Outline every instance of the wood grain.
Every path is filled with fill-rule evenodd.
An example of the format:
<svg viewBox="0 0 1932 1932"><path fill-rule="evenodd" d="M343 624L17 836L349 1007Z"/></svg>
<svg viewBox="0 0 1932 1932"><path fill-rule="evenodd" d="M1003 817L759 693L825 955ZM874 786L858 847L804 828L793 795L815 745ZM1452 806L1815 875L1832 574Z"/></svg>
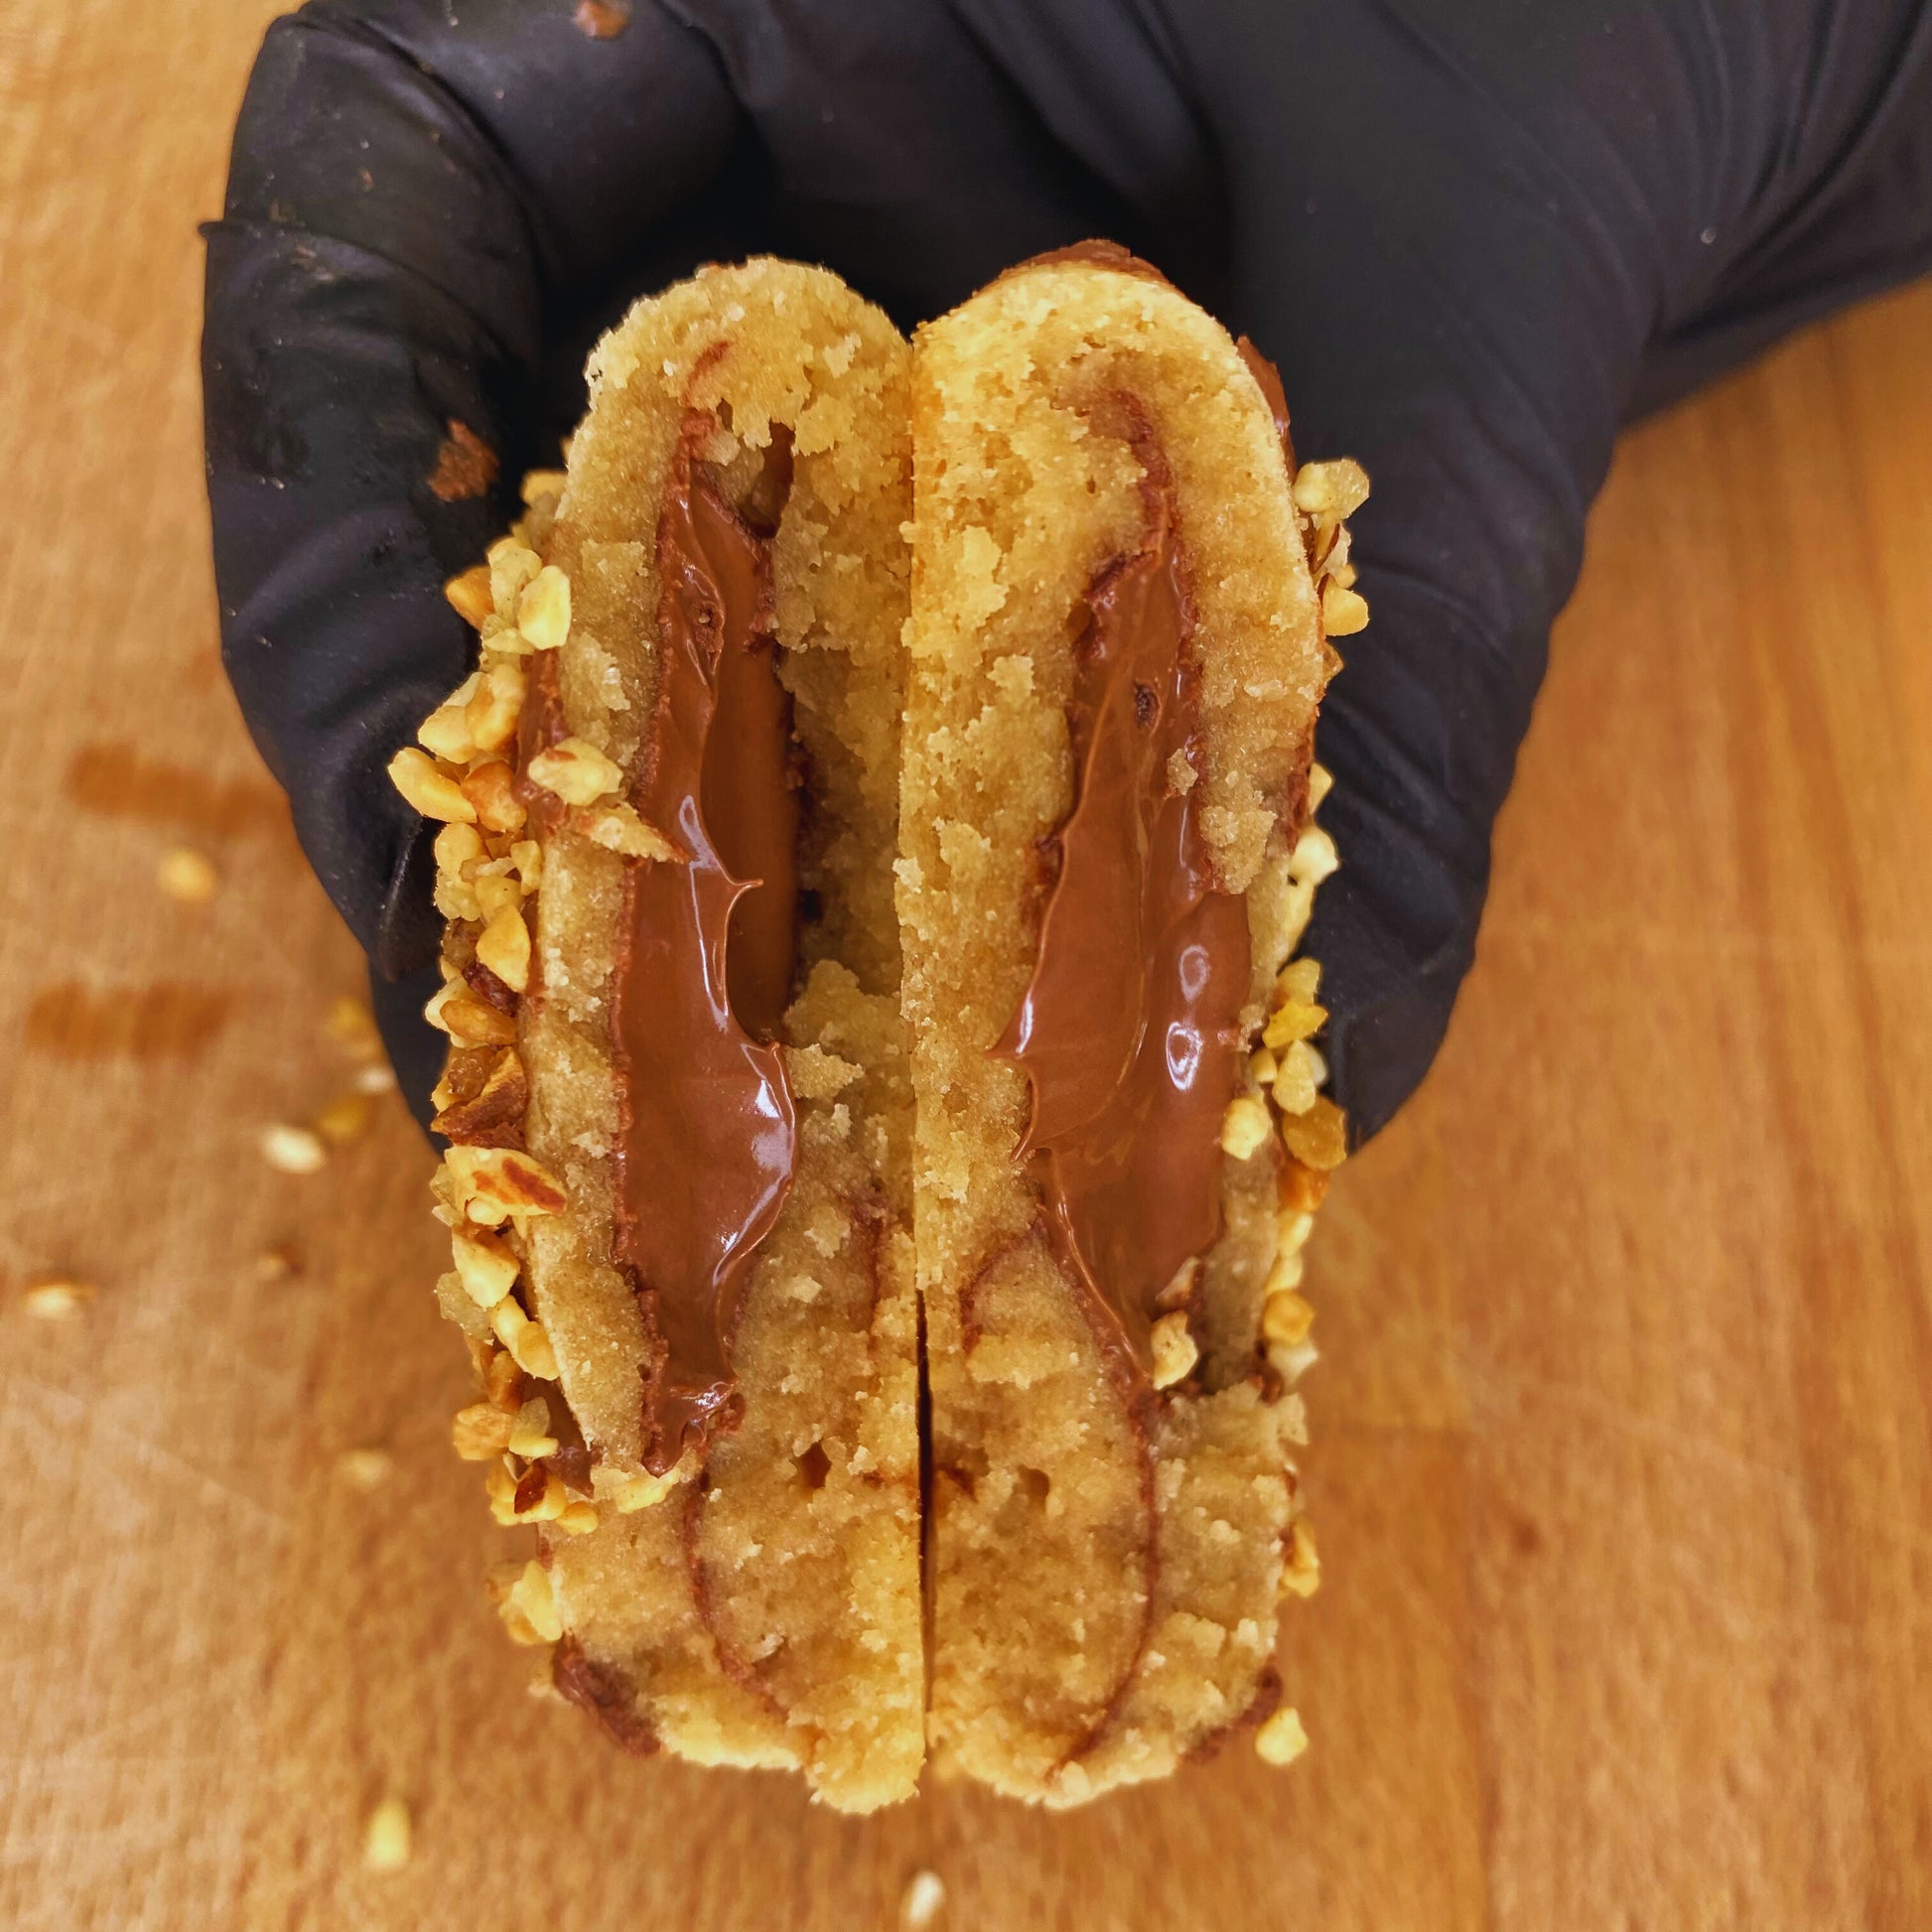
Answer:
<svg viewBox="0 0 1932 1932"><path fill-rule="evenodd" d="M1310 1269L1323 1346L1310 1474L1328 1582L1291 1623L1287 1674L1315 1750L1286 1775L1239 1749L1170 1785L1052 1820L946 1787L870 1824L815 1813L790 1782L624 1761L525 1693L479 1584L504 1545L444 1438L466 1371L426 1290L438 1261L422 1188L430 1160L397 1106L313 1178L272 1173L254 1150L265 1121L313 1115L348 1074L319 1024L359 963L297 854L218 676L197 431L198 217L216 209L226 129L269 4L0 0L0 462L12 504L0 550L0 979L13 1015L0 1058L0 1399L12 1555L0 1564L0 1921L21 1928L616 1926L888 1928L913 1869L942 1874L953 1928L1912 1928L1932 1922L1932 288L1903 294L1811 334L1622 447L1507 813L1479 965L1424 1095L1338 1184ZM384 1792L411 1804L417 1855L389 1877L360 1868L361 1820ZM153 889L160 853L185 841L214 858L222 890L198 909ZM30 1320L16 1291L55 1270L100 1285L79 1320ZM344 1449L388 1448L394 1479L365 1495L337 1472ZM263 1283L255 1258L286 1241L301 1271Z"/></svg>

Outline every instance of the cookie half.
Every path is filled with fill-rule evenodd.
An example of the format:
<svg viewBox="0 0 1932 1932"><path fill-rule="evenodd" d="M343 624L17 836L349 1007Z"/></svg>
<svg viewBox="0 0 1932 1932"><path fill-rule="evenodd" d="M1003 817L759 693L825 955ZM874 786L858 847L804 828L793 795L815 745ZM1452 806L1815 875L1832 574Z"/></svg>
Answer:
<svg viewBox="0 0 1932 1932"><path fill-rule="evenodd" d="M1092 244L1013 271L916 337L913 385L914 560L898 887L917 1120L913 1174L930 1406L930 1743L936 1757L1011 1795L1061 1805L1160 1774L1271 1706L1277 1598L1311 1578L1292 1456L1305 1432L1294 1381L1311 1356L1298 1285L1310 1214L1344 1147L1341 1113L1318 1090L1316 972L1292 957L1334 848L1311 823L1312 726L1334 656L1324 634L1360 626L1340 519L1367 491L1354 465L1295 467L1274 371L1151 270L1115 248Z"/></svg>
<svg viewBox="0 0 1932 1932"><path fill-rule="evenodd" d="M498 1520L539 1524L539 1556L501 1586L512 1634L555 1645L553 1683L623 1744L713 1763L798 1767L829 1804L862 1811L909 1794L923 1755L917 1330L909 1226L911 1106L893 889L910 503L907 347L887 319L826 272L763 260L714 269L635 307L592 357L591 406L562 477L532 479L530 516L451 593L483 629L481 665L391 768L408 796L446 824L437 841L447 983L428 1014L453 1039L436 1125L453 1143L437 1188L455 1252L441 1300L471 1337L483 1393L458 1420L458 1449L486 1460Z"/></svg>

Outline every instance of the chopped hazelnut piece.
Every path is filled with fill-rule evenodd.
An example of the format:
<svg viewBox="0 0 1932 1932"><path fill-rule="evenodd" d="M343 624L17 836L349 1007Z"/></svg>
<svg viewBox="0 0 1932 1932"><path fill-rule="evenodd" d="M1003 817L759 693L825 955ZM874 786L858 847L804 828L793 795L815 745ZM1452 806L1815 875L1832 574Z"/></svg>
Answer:
<svg viewBox="0 0 1932 1932"><path fill-rule="evenodd" d="M524 590L542 569L541 560L535 552L512 537L504 537L491 544L486 553L494 615L509 622L515 621L518 603Z"/></svg>
<svg viewBox="0 0 1932 1932"><path fill-rule="evenodd" d="M1281 1379L1285 1386L1292 1389L1318 1358L1318 1351L1311 1339L1298 1344L1269 1344L1266 1351L1268 1364ZM1305 1436L1291 1433L1293 1440L1306 1440Z"/></svg>
<svg viewBox="0 0 1932 1932"><path fill-rule="evenodd" d="M24 1311L39 1319L50 1321L66 1320L77 1315L82 1308L96 1297L98 1290L91 1284L69 1279L51 1279L34 1284L24 1291L21 1299Z"/></svg>
<svg viewBox="0 0 1932 1932"><path fill-rule="evenodd" d="M157 867L156 884L165 896L183 903L197 904L208 902L217 891L218 879L212 863L199 851L184 847L172 849L164 854Z"/></svg>
<svg viewBox="0 0 1932 1932"><path fill-rule="evenodd" d="M386 1872L402 1869L408 1864L412 1852L412 1828L409 1808L400 1798L384 1797L368 1816L364 1834L363 1863L369 1871Z"/></svg>
<svg viewBox="0 0 1932 1932"><path fill-rule="evenodd" d="M1294 1042L1309 1038L1324 1025L1328 1016L1326 1010L1310 998L1299 997L1297 992L1287 990L1288 975L1284 974L1282 983L1286 994L1285 1002L1270 1015L1263 1033L1263 1043L1279 1054Z"/></svg>
<svg viewBox="0 0 1932 1932"><path fill-rule="evenodd" d="M1302 465L1293 481L1292 495L1297 508L1322 519L1341 519L1349 515L1367 499L1370 492L1369 479L1358 462L1346 458L1327 462L1312 462Z"/></svg>
<svg viewBox="0 0 1932 1932"><path fill-rule="evenodd" d="M490 585L490 570L488 564L480 564L449 580L444 587L446 599L473 627L480 629L485 620L493 614L493 602Z"/></svg>
<svg viewBox="0 0 1932 1932"><path fill-rule="evenodd" d="M1338 869L1339 859L1333 840L1320 826L1310 824L1305 827L1291 856L1289 866L1291 876L1299 882L1311 885L1318 885Z"/></svg>
<svg viewBox="0 0 1932 1932"><path fill-rule="evenodd" d="M1283 1291L1299 1289L1305 1270L1305 1256L1301 1249L1279 1249L1265 1285L1265 1295L1272 1295Z"/></svg>
<svg viewBox="0 0 1932 1932"><path fill-rule="evenodd" d="M596 1506L588 1500L578 1500L570 1502L557 1520L557 1528L568 1534L575 1535L587 1534L597 1528L599 1518Z"/></svg>
<svg viewBox="0 0 1932 1932"><path fill-rule="evenodd" d="M1282 1289L1270 1294L1264 1304L1262 1318L1262 1333L1268 1341L1296 1346L1308 1337L1314 1315L1313 1308L1294 1290Z"/></svg>
<svg viewBox="0 0 1932 1932"><path fill-rule="evenodd" d="M1291 1158L1282 1173L1278 1193L1282 1207L1289 1212L1311 1214L1320 1204L1329 1181L1327 1173Z"/></svg>
<svg viewBox="0 0 1932 1932"><path fill-rule="evenodd" d="M483 1385L485 1398L495 1407L512 1416L520 1410L522 1399L519 1387L521 1372L513 1357L506 1351L496 1350L484 1366Z"/></svg>
<svg viewBox="0 0 1932 1932"><path fill-rule="evenodd" d="M556 1452L560 1444L549 1432L550 1420L549 1405L543 1396L535 1396L524 1402L511 1423L511 1432L507 1447L510 1453L531 1460L537 1460Z"/></svg>
<svg viewBox="0 0 1932 1932"><path fill-rule="evenodd" d="M1162 1315L1152 1326L1151 1341L1153 1360L1152 1379L1155 1389L1167 1388L1183 1379L1194 1367L1198 1359L1198 1348L1189 1331L1187 1316L1182 1310Z"/></svg>
<svg viewBox="0 0 1932 1932"><path fill-rule="evenodd" d="M576 806L588 806L617 790L623 776L620 767L586 739L569 737L532 757L526 768L529 780Z"/></svg>
<svg viewBox="0 0 1932 1932"><path fill-rule="evenodd" d="M479 814L454 777L442 770L426 752L412 746L403 748L392 758L387 768L390 779L404 799L424 817L449 822L472 822Z"/></svg>
<svg viewBox="0 0 1932 1932"><path fill-rule="evenodd" d="M452 1446L460 1458L472 1461L489 1461L498 1457L507 1449L514 1419L489 1403L478 1403L458 1412L452 1425Z"/></svg>
<svg viewBox="0 0 1932 1932"><path fill-rule="evenodd" d="M476 957L513 991L520 993L527 987L531 948L529 931L518 905L503 905L493 915L477 942Z"/></svg>
<svg viewBox="0 0 1932 1932"><path fill-rule="evenodd" d="M568 634L571 621L571 595L569 579L556 565L544 565L521 593L517 610L517 628L522 637L535 649L548 650L560 647Z"/></svg>
<svg viewBox="0 0 1932 1932"><path fill-rule="evenodd" d="M495 1332L519 1367L526 1373L540 1380L556 1380L559 1373L559 1367L547 1332L541 1323L527 1316L513 1298L507 1298L490 1311L490 1321Z"/></svg>
<svg viewBox="0 0 1932 1932"><path fill-rule="evenodd" d="M528 1154L518 1150L458 1146L450 1148L445 1161L466 1219L486 1226L499 1226L506 1218L559 1213L568 1202L554 1175Z"/></svg>
<svg viewBox="0 0 1932 1932"><path fill-rule="evenodd" d="M1341 1164L1347 1153L1345 1119L1341 1109L1325 1096L1318 1096L1308 1111L1284 1118L1282 1133L1290 1152L1305 1166L1320 1171L1332 1170Z"/></svg>
<svg viewBox="0 0 1932 1932"><path fill-rule="evenodd" d="M1276 1105L1286 1114L1303 1115L1312 1106L1317 1094L1313 1060L1305 1041L1298 1039L1288 1044L1280 1061L1271 1089Z"/></svg>
<svg viewBox="0 0 1932 1932"><path fill-rule="evenodd" d="M1172 1277L1155 1298L1155 1307L1165 1312L1187 1309L1194 1300L1202 1271L1201 1258L1197 1256L1187 1259L1178 1265Z"/></svg>
<svg viewBox="0 0 1932 1932"><path fill-rule="evenodd" d="M476 756L477 748L473 740L468 719L468 707L480 683L480 676L474 672L418 729L418 741L438 759L457 764L466 764Z"/></svg>
<svg viewBox="0 0 1932 1932"><path fill-rule="evenodd" d="M1309 1739L1297 1711L1291 1707L1274 1712L1257 1729L1254 1742L1257 1754L1268 1764L1284 1767L1293 1762L1307 1750Z"/></svg>
<svg viewBox="0 0 1932 1932"><path fill-rule="evenodd" d="M486 854L483 836L474 823L455 822L444 824L434 840L433 851L440 880L446 878L453 883L470 884L466 868L484 862Z"/></svg>
<svg viewBox="0 0 1932 1932"><path fill-rule="evenodd" d="M500 1237L474 1229L461 1228L451 1231L455 1266L466 1292L481 1309L491 1310L508 1295L519 1277L519 1263Z"/></svg>
<svg viewBox="0 0 1932 1932"><path fill-rule="evenodd" d="M467 706L466 718L471 740L479 752L490 752L503 750L515 738L527 685L522 667L512 658L498 656L483 674Z"/></svg>
<svg viewBox="0 0 1932 1932"><path fill-rule="evenodd" d="M263 1157L273 1169L288 1174L309 1174L319 1172L327 1163L327 1150L321 1138L311 1129L284 1124L274 1124L262 1131L259 1143Z"/></svg>
<svg viewBox="0 0 1932 1932"><path fill-rule="evenodd" d="M505 1600L506 1605L518 1610L538 1634L541 1641L554 1642L562 1638L563 1626L548 1574L537 1561L528 1561Z"/></svg>
<svg viewBox="0 0 1932 1932"><path fill-rule="evenodd" d="M1288 1549L1280 1586L1282 1595L1310 1598L1319 1587L1320 1566L1313 1533L1305 1519L1298 1519L1291 1528Z"/></svg>
<svg viewBox="0 0 1932 1932"><path fill-rule="evenodd" d="M1255 1096L1244 1094L1236 1097L1229 1105L1222 1125L1220 1144L1225 1152L1237 1159L1249 1159L1271 1139L1272 1127L1265 1103Z"/></svg>
<svg viewBox="0 0 1932 1932"><path fill-rule="evenodd" d="M526 822L525 808L515 794L514 775L508 764L499 759L488 759L474 766L463 778L461 789L477 820L485 830L494 833L513 833L521 830Z"/></svg>
<svg viewBox="0 0 1932 1932"><path fill-rule="evenodd" d="M1346 587L1335 577L1323 582L1321 597L1321 613L1324 631L1330 636L1342 636L1356 633L1365 628L1369 621L1369 606L1359 593Z"/></svg>
<svg viewBox="0 0 1932 1932"><path fill-rule="evenodd" d="M520 500L527 506L533 505L543 497L561 494L568 483L568 473L562 470L533 469L524 474L519 486Z"/></svg>
<svg viewBox="0 0 1932 1932"><path fill-rule="evenodd" d="M514 1045L516 1037L515 1018L477 998L465 981L453 978L425 1006L424 1017L430 1025L451 1035L460 1046Z"/></svg>

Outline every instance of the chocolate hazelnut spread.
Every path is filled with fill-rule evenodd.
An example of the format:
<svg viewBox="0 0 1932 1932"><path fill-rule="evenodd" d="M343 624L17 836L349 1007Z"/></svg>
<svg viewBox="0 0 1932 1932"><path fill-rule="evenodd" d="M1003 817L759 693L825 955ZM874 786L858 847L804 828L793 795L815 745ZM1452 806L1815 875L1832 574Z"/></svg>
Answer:
<svg viewBox="0 0 1932 1932"><path fill-rule="evenodd" d="M791 1188L796 1123L778 1038L796 957L798 801L791 747L791 701L778 678L767 537L729 504L695 460L715 418L688 411L657 526L659 669L644 773L632 796L638 810L689 858L629 865L611 1019L621 1106L617 1234L618 1258L632 1269L657 1341L645 1397L650 1466L661 1472L674 1465L687 1439L703 1440L735 1419L729 1348L746 1274ZM780 500L789 480L789 446L777 444L756 498Z"/></svg>
<svg viewBox="0 0 1932 1932"><path fill-rule="evenodd" d="M1144 418L1123 398L1143 471L1147 520L1141 549L1105 568L1088 589L1066 711L1076 774L1074 807L1049 842L1058 870L1047 894L1033 979L995 1054L1025 1068L1033 1086L1033 1116L1022 1154L1032 1159L1044 1193L1046 1233L1063 1267L1087 1293L1097 1331L1147 1374L1156 1298L1221 1231L1221 1120L1237 1084L1251 949L1244 899L1218 889L1199 823L1202 759L1199 669L1191 649L1194 610L1169 471Z"/></svg>

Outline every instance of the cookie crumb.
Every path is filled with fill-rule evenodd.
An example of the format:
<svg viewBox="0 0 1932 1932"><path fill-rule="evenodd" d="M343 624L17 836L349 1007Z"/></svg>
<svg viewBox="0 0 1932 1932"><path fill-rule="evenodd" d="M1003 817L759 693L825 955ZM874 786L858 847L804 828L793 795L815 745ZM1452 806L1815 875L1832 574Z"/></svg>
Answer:
<svg viewBox="0 0 1932 1932"><path fill-rule="evenodd" d="M283 1242L264 1249L257 1255L254 1266L255 1279L260 1283L267 1284L288 1279L301 1272L301 1256L293 1243Z"/></svg>
<svg viewBox="0 0 1932 1932"><path fill-rule="evenodd" d="M40 1320L61 1321L74 1318L84 1306L96 1298L98 1291L94 1285L69 1279L50 1279L30 1286L22 1295L22 1306L28 1314Z"/></svg>
<svg viewBox="0 0 1932 1932"><path fill-rule="evenodd" d="M380 1035L369 1008L361 1001L349 995L340 995L332 1001L325 1017L323 1030L327 1037L350 1056L359 1059L379 1058L383 1050Z"/></svg>
<svg viewBox="0 0 1932 1932"><path fill-rule="evenodd" d="M327 1150L320 1136L310 1129L278 1123L264 1129L259 1142L263 1158L276 1171L291 1174L309 1174L319 1172L327 1163Z"/></svg>
<svg viewBox="0 0 1932 1932"><path fill-rule="evenodd" d="M393 1471L394 1459L390 1451L378 1447L361 1447L345 1451L339 1456L337 1465L340 1476L350 1487L361 1493L374 1493L386 1483Z"/></svg>
<svg viewBox="0 0 1932 1932"><path fill-rule="evenodd" d="M315 1131L323 1140L338 1146L345 1145L359 1139L367 1129L371 1116L370 1104L366 1094L351 1092L340 1097L321 1112L314 1122Z"/></svg>
<svg viewBox="0 0 1932 1932"><path fill-rule="evenodd" d="M938 1875L930 1869L922 1869L914 1874L906 1885L900 1905L899 1922L905 1932L919 1932L933 1924L945 1901L945 1887Z"/></svg>
<svg viewBox="0 0 1932 1932"><path fill-rule="evenodd" d="M217 890L218 878L212 863L202 853L191 848L182 847L169 850L162 857L157 867L156 882L159 889L166 897L186 904L202 904L211 899Z"/></svg>
<svg viewBox="0 0 1932 1932"><path fill-rule="evenodd" d="M399 1870L409 1863L412 1851L412 1829L410 1812L403 1800L387 1796L375 1806L368 1818L364 1834L363 1864L368 1870L380 1872Z"/></svg>
<svg viewBox="0 0 1932 1932"><path fill-rule="evenodd" d="M1254 1741L1257 1754L1268 1764L1285 1767L1305 1753L1310 1741L1297 1710L1291 1707L1278 1710L1262 1723L1256 1731Z"/></svg>

